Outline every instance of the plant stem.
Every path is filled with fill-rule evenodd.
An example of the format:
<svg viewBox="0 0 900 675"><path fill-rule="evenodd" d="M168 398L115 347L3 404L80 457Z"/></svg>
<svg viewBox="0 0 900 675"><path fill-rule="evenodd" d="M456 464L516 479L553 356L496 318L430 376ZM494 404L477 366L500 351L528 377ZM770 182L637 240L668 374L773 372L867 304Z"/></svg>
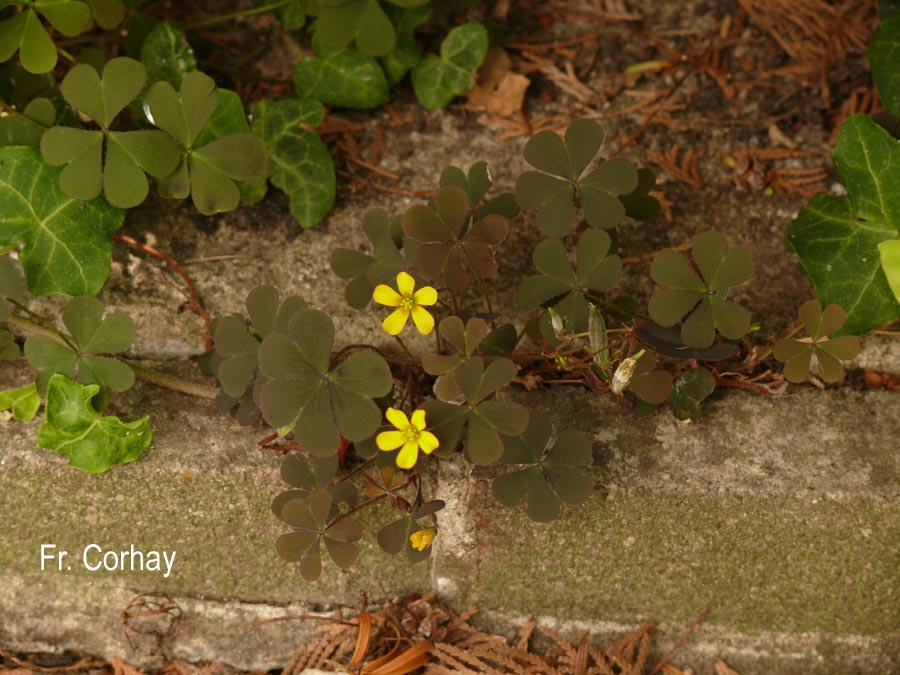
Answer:
<svg viewBox="0 0 900 675"><path fill-rule="evenodd" d="M186 31L209 26L228 21L234 19L268 12L286 5L294 0L281 0L259 7L237 11L230 13L212 17L204 20L185 25L184 30Z"/></svg>
<svg viewBox="0 0 900 675"><path fill-rule="evenodd" d="M51 338L60 344L73 351L77 351L77 349L71 341L69 337L60 331L48 321L30 311L27 307L16 301L10 299L9 302L14 305L21 311L27 312L36 319L30 319L14 314L10 315L6 320L10 324L24 330Z"/></svg>
<svg viewBox="0 0 900 675"><path fill-rule="evenodd" d="M394 335L395 339L400 345L406 354L416 363L416 359L405 343L399 335Z"/></svg>
<svg viewBox="0 0 900 675"><path fill-rule="evenodd" d="M121 357L116 358L130 367L138 378L155 385L201 398L214 399L216 395L216 389L199 383L191 382L137 365L134 361Z"/></svg>

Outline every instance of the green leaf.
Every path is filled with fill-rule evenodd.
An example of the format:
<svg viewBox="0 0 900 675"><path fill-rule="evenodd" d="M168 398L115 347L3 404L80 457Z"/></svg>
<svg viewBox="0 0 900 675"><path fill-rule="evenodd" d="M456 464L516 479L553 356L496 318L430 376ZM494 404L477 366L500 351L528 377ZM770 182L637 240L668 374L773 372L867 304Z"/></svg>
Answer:
<svg viewBox="0 0 900 675"><path fill-rule="evenodd" d="M368 351L355 353L331 370L331 354L335 333L333 322L323 311L302 310L294 314L285 333L274 333L265 337L258 352L261 372L271 379L262 386L260 407L267 422L275 428L294 423L293 433L302 447L319 456L335 454L341 434L352 441L360 441L370 436L378 428L382 414L372 399L385 395L392 389L393 381L388 365L380 356Z"/></svg>
<svg viewBox="0 0 900 675"><path fill-rule="evenodd" d="M482 24L470 23L452 29L441 44L440 57L426 57L412 70L412 82L414 91L421 104L428 109L437 109L446 105L455 97L469 91L475 86L474 71L482 64L487 53L488 43L488 32Z"/></svg>
<svg viewBox="0 0 900 675"><path fill-rule="evenodd" d="M122 224L124 212L99 200L79 202L64 195L59 186L59 171L45 165L37 148L29 147L0 148L0 211L5 215L0 224L0 246L24 243L21 261L25 270L30 292L35 296L61 292L68 295L97 294L108 276L111 257L111 236ZM85 222L91 222L91 228L84 228Z"/></svg>
<svg viewBox="0 0 900 675"><path fill-rule="evenodd" d="M21 421L29 421L34 418L40 407L41 401L34 383L21 387L0 392L0 410L11 410L14 419Z"/></svg>
<svg viewBox="0 0 900 675"><path fill-rule="evenodd" d="M845 372L840 360L850 360L858 355L860 348L859 340L856 336L844 335L832 339L828 336L837 331L846 320L846 315L843 309L836 304L830 304L823 310L817 298L804 303L799 310L800 321L810 334L808 339L785 338L777 341L772 352L776 359L785 363L783 374L787 380L797 383L804 381L809 374L812 354L816 355L819 368L819 374L824 381L834 383L843 378Z"/></svg>
<svg viewBox="0 0 900 675"><path fill-rule="evenodd" d="M275 11L284 28L289 30L293 29L302 28L306 22L306 14L303 7L303 0L292 0L286 4L278 7ZM254 5L258 7L266 6L272 4L269 0L254 0Z"/></svg>
<svg viewBox="0 0 900 675"><path fill-rule="evenodd" d="M374 57L365 55L351 47L331 48L314 38L313 45L316 53L316 57L303 57L296 65L293 72L294 83L299 95L303 98L345 108L368 109L378 107L389 99L389 86L383 70Z"/></svg>
<svg viewBox="0 0 900 675"><path fill-rule="evenodd" d="M393 50L378 59L383 70L389 86L393 86L400 82L406 75L410 71L422 60L415 39L410 32L399 33Z"/></svg>
<svg viewBox="0 0 900 675"><path fill-rule="evenodd" d="M103 29L110 30L119 25L125 17L126 9L121 0L88 0L94 20Z"/></svg>
<svg viewBox="0 0 900 675"><path fill-rule="evenodd" d="M272 184L286 192L290 199L291 212L296 222L305 228L313 227L321 221L333 207L336 190L334 163L327 149L315 132L301 129L300 125L318 126L323 118L322 106L318 103L306 100L284 99L275 102L262 101L253 109L253 129L265 142L268 153L268 175Z"/></svg>
<svg viewBox="0 0 900 675"><path fill-rule="evenodd" d="M115 465L135 461L150 444L152 437L147 417L128 423L122 422L118 417L102 416L92 406L91 400L101 388L96 385L80 385L57 373L50 379L47 393L46 418L38 429L38 445L69 457L69 465L93 473L101 473Z"/></svg>
<svg viewBox="0 0 900 675"><path fill-rule="evenodd" d="M47 127L52 126L56 118L56 110L53 104L49 99L40 97L31 100L20 114L0 117L0 146L37 145Z"/></svg>
<svg viewBox="0 0 900 675"><path fill-rule="evenodd" d="M843 123L835 148L834 163L847 188L848 195L844 197L820 195L812 199L791 225L788 238L823 303L840 305L846 311L847 321L840 331L845 334L862 334L900 318L900 306L891 289L881 264L879 244L900 236L900 194L896 187L900 182L900 143L876 123L861 115L852 115Z"/></svg>
<svg viewBox="0 0 900 675"><path fill-rule="evenodd" d="M140 52L140 61L146 68L148 79L153 83L162 81L167 82L176 88L180 87L185 75L197 69L197 62L193 50L184 37L184 32L170 23L160 23L150 30L142 44Z"/></svg>
<svg viewBox="0 0 900 675"><path fill-rule="evenodd" d="M6 61L18 51L22 64L27 71L34 73L44 73L53 69L57 61L56 48L45 27L41 24L38 14L43 15L57 31L68 37L74 37L88 28L91 20L90 8L83 2L75 0L37 0L21 12L0 23L0 61ZM11 4L27 4L23 2L4 2L3 6Z"/></svg>
<svg viewBox="0 0 900 675"><path fill-rule="evenodd" d="M692 419L698 416L700 412L700 405L707 397L713 393L716 387L715 378L709 370L703 367L698 367L685 372L674 384L669 399L672 406L674 416L681 420Z"/></svg>
<svg viewBox="0 0 900 675"><path fill-rule="evenodd" d="M874 80L883 103L889 112L896 115L900 112L900 49L900 14L889 17L883 16L869 45L868 58L872 68Z"/></svg>
<svg viewBox="0 0 900 675"><path fill-rule="evenodd" d="M878 247L882 268L895 298L900 302L900 240L892 239L879 243Z"/></svg>

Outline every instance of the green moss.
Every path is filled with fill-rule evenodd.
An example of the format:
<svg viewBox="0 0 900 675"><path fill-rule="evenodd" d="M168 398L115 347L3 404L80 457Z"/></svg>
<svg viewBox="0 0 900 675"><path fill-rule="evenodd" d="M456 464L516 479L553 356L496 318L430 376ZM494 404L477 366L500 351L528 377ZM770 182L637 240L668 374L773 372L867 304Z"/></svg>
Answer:
<svg viewBox="0 0 900 675"><path fill-rule="evenodd" d="M502 612L546 614L571 619L605 618L628 622L650 617L688 623L707 605L711 606L706 620L739 631L820 631L839 634L882 635L900 631L900 610L896 595L900 579L900 504L879 500L848 501L789 499L779 496L746 496L660 495L644 491L618 494L610 499L595 498L582 508L569 509L562 520L547 527L530 523L520 510L504 510L488 497L479 506L479 573L464 602L475 602Z"/></svg>

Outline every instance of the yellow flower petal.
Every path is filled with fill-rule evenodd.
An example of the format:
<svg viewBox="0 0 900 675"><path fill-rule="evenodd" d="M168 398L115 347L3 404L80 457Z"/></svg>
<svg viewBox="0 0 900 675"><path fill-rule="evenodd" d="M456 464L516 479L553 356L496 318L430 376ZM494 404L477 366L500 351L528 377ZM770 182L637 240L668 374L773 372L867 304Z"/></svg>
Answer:
<svg viewBox="0 0 900 675"><path fill-rule="evenodd" d="M397 286L401 296L406 297L412 297L415 286L415 281L412 276L405 272L401 272L396 276Z"/></svg>
<svg viewBox="0 0 900 675"><path fill-rule="evenodd" d="M396 459L397 466L402 469L411 469L416 464L418 453L418 446L416 441L409 441L402 448Z"/></svg>
<svg viewBox="0 0 900 675"><path fill-rule="evenodd" d="M419 530L411 534L409 539L412 547L417 550L422 551L433 543L436 535L436 532L434 528L425 528L427 529Z"/></svg>
<svg viewBox="0 0 900 675"><path fill-rule="evenodd" d="M396 428L403 432L410 428L410 422L405 413L398 409L389 406L385 414L387 420ZM402 444L398 444L397 447Z"/></svg>
<svg viewBox="0 0 900 675"><path fill-rule="evenodd" d="M418 305L429 306L436 304L438 296L437 291L432 287L428 286L424 286L413 294L414 299Z"/></svg>
<svg viewBox="0 0 900 675"><path fill-rule="evenodd" d="M412 308L411 313L413 320L420 333L425 334L429 334L434 329L435 321L431 314L426 310L418 306Z"/></svg>
<svg viewBox="0 0 900 675"><path fill-rule="evenodd" d="M403 445L408 440L406 434L401 431L387 431L379 433L376 437L376 444L380 450L387 451L395 450Z"/></svg>
<svg viewBox="0 0 900 675"><path fill-rule="evenodd" d="M403 298L392 288L384 284L379 284L375 289L372 296L375 302L384 305L394 307L400 306Z"/></svg>
<svg viewBox="0 0 900 675"><path fill-rule="evenodd" d="M425 410L419 409L413 412L411 416L411 425L420 432L426 428L426 415Z"/></svg>
<svg viewBox="0 0 900 675"><path fill-rule="evenodd" d="M410 310L403 308L398 308L387 317L382 323L383 328L389 335L397 335L402 331L406 324L410 315Z"/></svg>
<svg viewBox="0 0 900 675"><path fill-rule="evenodd" d="M430 454L439 447L439 441L435 435L427 431L421 431L418 440L419 446L424 453Z"/></svg>

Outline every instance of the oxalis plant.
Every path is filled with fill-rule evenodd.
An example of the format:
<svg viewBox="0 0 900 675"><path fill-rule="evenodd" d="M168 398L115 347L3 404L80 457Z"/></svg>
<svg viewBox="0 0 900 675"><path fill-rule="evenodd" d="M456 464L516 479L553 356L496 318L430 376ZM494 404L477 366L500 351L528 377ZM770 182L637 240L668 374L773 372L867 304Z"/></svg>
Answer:
<svg viewBox="0 0 900 675"><path fill-rule="evenodd" d="M370 245L367 250L338 248L331 257L332 269L345 282L344 297L353 309L377 308L386 343L336 346L336 329L325 308L312 308L297 296L282 297L273 286L260 286L247 296L246 313L219 317L213 328L215 349L204 358L204 368L218 380L217 405L247 425L262 420L276 431L276 447L295 449L283 460L281 476L290 487L272 502L273 513L292 529L277 539L276 550L310 581L321 576L323 551L341 569L355 563L365 531L359 512L382 503L394 513L374 533L380 549L416 561L426 559L440 536L439 516L446 503L431 493L421 472L458 453L476 466L497 465L491 489L500 503L521 508L536 522L554 521L565 505L580 505L591 493L592 438L577 428L555 428L546 412L529 408L525 384L559 376L581 383L590 395L610 395L644 413L667 402L678 419L692 419L716 387L721 373L748 353L743 339L752 328L750 314L730 296L753 275L750 253L713 231L694 236L688 253L667 249L654 257L649 272L658 285L646 311L627 311L614 291L625 267L617 252L617 226L626 219L651 219L658 211L653 174L624 159L599 157L605 133L595 122L580 119L561 135L545 131L530 139L523 152L532 169L518 177L515 193L491 195L492 179L485 162L444 169L434 198L394 216L381 208L368 211L360 224ZM812 301L801 307L801 321L769 350L787 363L786 376L794 382L807 378L815 354L823 378L833 382L843 375L841 360L856 355L857 338L828 338L845 318L841 308ZM519 280L516 317L496 313L491 297L492 283L502 274L503 248L512 228L532 224L544 236L533 249L533 273ZM434 338L433 348L415 351L404 337L414 332Z"/></svg>

